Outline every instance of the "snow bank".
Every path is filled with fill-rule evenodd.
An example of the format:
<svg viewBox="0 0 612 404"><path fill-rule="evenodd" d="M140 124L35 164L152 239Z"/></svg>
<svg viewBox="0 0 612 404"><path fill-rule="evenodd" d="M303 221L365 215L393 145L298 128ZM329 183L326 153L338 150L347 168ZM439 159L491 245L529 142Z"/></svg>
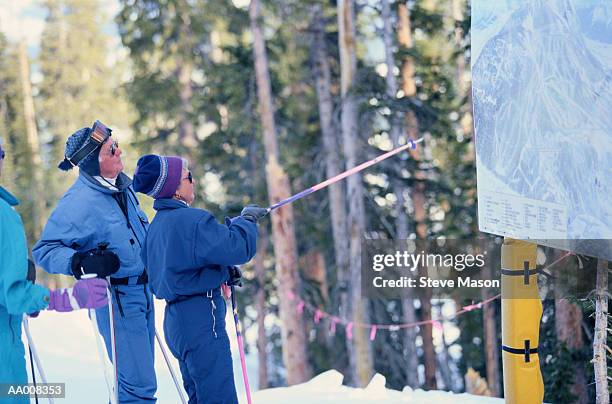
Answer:
<svg viewBox="0 0 612 404"><path fill-rule="evenodd" d="M308 382L290 387L269 389L256 392L253 397L254 403L277 404L285 403L298 404L376 404L380 403L391 404L400 403L423 404L502 404L503 400L494 398L475 396L467 394L456 394L440 391L433 391L413 390L406 386L402 392L385 388L386 378L377 373L366 388L362 389L348 387L342 385L343 375L335 370L330 370L317 376Z"/></svg>

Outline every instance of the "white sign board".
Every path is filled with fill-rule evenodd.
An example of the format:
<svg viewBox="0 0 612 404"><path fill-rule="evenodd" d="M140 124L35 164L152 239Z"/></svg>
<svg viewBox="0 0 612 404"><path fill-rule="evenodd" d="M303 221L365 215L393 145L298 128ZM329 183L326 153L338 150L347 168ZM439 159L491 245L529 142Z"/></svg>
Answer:
<svg viewBox="0 0 612 404"><path fill-rule="evenodd" d="M481 231L521 239L536 239L538 243L557 246L589 255L612 259L612 0L472 0L472 69L474 120L476 135L479 227Z"/></svg>

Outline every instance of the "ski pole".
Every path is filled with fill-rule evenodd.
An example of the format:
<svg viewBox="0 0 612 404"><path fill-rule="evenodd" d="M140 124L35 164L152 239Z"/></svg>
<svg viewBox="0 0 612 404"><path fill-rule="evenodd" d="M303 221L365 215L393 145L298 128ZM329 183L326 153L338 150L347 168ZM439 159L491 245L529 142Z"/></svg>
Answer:
<svg viewBox="0 0 612 404"><path fill-rule="evenodd" d="M23 321L23 326L26 336L28 342L29 350L30 348L35 363L40 375L42 382L46 384L47 380L46 375L44 371L39 357L30 332L28 320L28 316L24 314ZM50 396L48 399L51 404L55 403Z"/></svg>
<svg viewBox="0 0 612 404"><path fill-rule="evenodd" d="M237 341L239 349L240 358L243 377L247 398L248 404L252 404L252 402L248 377L246 366L246 361L242 334L241 327L239 320L237 306L235 296L235 289L233 285L231 287L231 300L234 319L237 337Z"/></svg>
<svg viewBox="0 0 612 404"><path fill-rule="evenodd" d="M104 349L101 342L100 337L100 333L99 328L97 322L97 317L95 309L89 309L90 323L91 321L98 351L98 355L103 368L104 375L107 388L109 395L109 399L112 403L113 398L114 398L113 394L111 378L108 373L108 368L106 362ZM95 278L97 274L85 274L81 276L81 279Z"/></svg>
<svg viewBox="0 0 612 404"><path fill-rule="evenodd" d="M112 301L111 284L111 279L109 275L106 279L107 279L109 285L109 289L107 289L108 303L109 310L110 328L112 359L114 373L114 377L113 384L114 389L113 393L114 403L119 403L118 394L118 366L117 362L116 341L116 337L114 323L114 309Z"/></svg>
<svg viewBox="0 0 612 404"><path fill-rule="evenodd" d="M347 170L342 173L337 175L322 182L298 193L286 199L267 207L268 213L284 205L288 204L327 187L343 179L359 172L380 162L409 148L416 149L417 144L423 141L423 136L415 141L411 140L405 145L400 146L373 159Z"/></svg>
<svg viewBox="0 0 612 404"><path fill-rule="evenodd" d="M38 395L36 390L37 386L36 379L34 364L33 356L31 347L28 345L30 364L31 370L34 388L34 390L35 400L36 404L39 404Z"/></svg>
<svg viewBox="0 0 612 404"><path fill-rule="evenodd" d="M155 336L169 370L182 403L187 404L187 402L184 397L179 383L175 372L161 339L156 329L155 332Z"/></svg>
<svg viewBox="0 0 612 404"><path fill-rule="evenodd" d="M112 401L113 397L113 389L111 380L112 376L109 376L108 372L108 368L106 363L104 349L101 342L99 329L97 323L97 317L95 309L89 309L90 321L91 321L98 350L98 355L100 359L103 369L106 384L109 395L109 400Z"/></svg>

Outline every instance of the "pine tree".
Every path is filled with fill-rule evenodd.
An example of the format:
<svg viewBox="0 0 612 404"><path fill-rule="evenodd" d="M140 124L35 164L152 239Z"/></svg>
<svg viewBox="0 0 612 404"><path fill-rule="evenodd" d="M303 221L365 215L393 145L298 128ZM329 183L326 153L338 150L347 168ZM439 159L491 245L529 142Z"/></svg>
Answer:
<svg viewBox="0 0 612 404"><path fill-rule="evenodd" d="M415 163L414 182L411 190L412 202L414 213L415 230L417 238L422 239L427 238L426 215L426 173L420 169L420 162L422 158L420 149L411 151L411 156ZM435 351L433 345L431 324L424 324L420 329L423 345L423 359L425 371L425 388L436 389L436 381L435 376L436 370ZM413 46L412 26L410 22L410 12L407 5L401 2L398 6L398 39L405 52L410 50ZM401 71L403 97L416 97L417 88L414 77L415 71L415 64L411 55L406 53L403 60ZM416 140L419 136L419 120L415 112L410 109L406 111L405 122L405 128L407 137L412 140ZM421 300L421 320L431 320L431 305L430 298L427 294ZM407 300L404 305L404 313L406 318L410 320L412 316L411 300ZM412 330L407 330L407 339L413 338ZM412 345L408 341L407 346Z"/></svg>
<svg viewBox="0 0 612 404"><path fill-rule="evenodd" d="M3 139L3 148L7 154L4 163L3 176L6 181L2 184L20 200L17 210L20 214L23 220L27 239L30 246L36 241L40 230L40 222L33 219L41 216L41 203L43 195L36 191L37 184L30 167L33 160L32 148L28 138L27 123L25 107L31 100L27 101L27 97L32 95L23 89L30 83L23 83L23 79L29 75L23 71L27 66L27 55L25 55L23 46L9 44L1 34L0 36L0 128ZM12 60L20 61L20 56L22 63L8 63ZM32 117L30 114L30 125ZM31 103L28 107L32 107Z"/></svg>
<svg viewBox="0 0 612 404"><path fill-rule="evenodd" d="M582 310L580 306L561 294L561 285L555 288L555 327L558 351L560 358L564 353L569 355L579 353L584 350L584 341L582 328L583 318ZM583 363L576 363L570 360L568 364L571 371L572 384L570 391L578 403L585 403L588 401L587 397L585 369ZM561 257L561 251L557 250L553 255L553 259L557 259Z"/></svg>
<svg viewBox="0 0 612 404"><path fill-rule="evenodd" d="M609 263L603 259L599 259L597 267L597 276L595 294L595 323L593 345L593 359L592 361L594 369L596 390L596 400L597 404L608 404L610 401L610 392L608 386L608 368L607 363L608 355L605 348L608 347L608 331L609 321L608 317L609 297L608 299L609 291L608 273L610 272Z"/></svg>
<svg viewBox="0 0 612 404"><path fill-rule="evenodd" d="M21 87L22 91L23 108L27 142L30 159L27 163L31 171L30 187L28 193L32 199L32 205L31 218L27 221L31 221L31 229L28 240L37 240L43 227L43 216L45 213L45 193L43 192L41 154L38 130L38 126L35 113L30 74L30 62L27 53L27 48L25 40L21 40L18 47L18 55Z"/></svg>
<svg viewBox="0 0 612 404"><path fill-rule="evenodd" d="M115 67L109 59L110 49L110 39L103 29L109 20L103 12L101 0L45 0L43 4L48 13L42 35L39 64L43 78L39 88L39 103L41 135L46 140L42 146L45 151L47 172L44 178L51 196L52 205L70 183L56 168L59 161L63 159L64 145L67 137L80 128L92 125L95 120L100 120L115 130L114 135L121 140L125 139L125 131L128 127L129 110L119 86L122 69Z"/></svg>
<svg viewBox="0 0 612 404"><path fill-rule="evenodd" d="M279 280L280 317L282 324L283 356L287 374L287 383L292 384L305 382L310 378L311 372L306 351L306 342L303 318L292 313L296 299L300 294L300 280L294 224L293 206L287 205L272 213L272 233L276 263L276 269ZM263 137L266 154L266 177L270 205L290 197L291 193L288 177L280 163L277 133L272 102L272 92L264 37L260 25L260 6L258 0L251 0L249 10L254 47L254 59Z"/></svg>
<svg viewBox="0 0 612 404"><path fill-rule="evenodd" d="M345 160L347 169L354 167L359 163L358 144L358 107L355 90L357 67L355 18L354 0L339 0L337 5L338 10L337 15L338 20L341 79L341 128ZM354 323L369 323L369 301L361 296L361 239L365 230L365 221L364 192L361 174L356 174L347 178L348 215L347 219L350 257L349 261L350 279L346 309L347 316ZM365 328L359 327L353 327L353 341L348 338L349 363L353 373L352 382L360 386L365 386L372 376L373 364L371 348Z"/></svg>
<svg viewBox="0 0 612 404"><path fill-rule="evenodd" d="M395 75L395 47L393 37L393 23L391 13L391 8L387 0L381 0L381 15L383 22L383 36L385 47L386 81L386 89L387 103L393 106L398 95L398 87ZM408 239L409 235L409 228L408 215L406 210L405 197L409 194L409 190L404 181L397 176L392 174L392 185L395 195L395 238L399 240ZM413 388L418 387L418 356L416 346L416 329L412 327L405 330L404 349L407 364L406 375L406 384ZM401 139L405 142L404 131L400 112L394 109L389 116L390 136L395 147L399 147ZM402 300L403 317L405 322L416 322L416 317L413 298L409 297ZM412 77L405 73L404 82L404 91L408 87L413 85ZM410 64L406 60L405 65Z"/></svg>
<svg viewBox="0 0 612 404"><path fill-rule="evenodd" d="M339 150L340 139L338 139L336 127L333 120L334 110L334 102L332 92L332 76L326 40L326 25L321 4L315 3L312 7L312 26L313 36L312 40L313 70L317 95L319 118L324 150L326 173L327 178L332 178L341 172L341 157ZM343 183L338 183L329 187L329 202L334 245L334 254L338 287L347 290L349 281L349 247L346 235L347 221L346 206L346 195ZM342 306L346 306L347 302L345 298Z"/></svg>
<svg viewBox="0 0 612 404"><path fill-rule="evenodd" d="M192 154L198 143L198 132L200 124L215 115L215 106L206 104L206 90L210 81L210 73L213 68L212 38L229 7L226 1L198 1L172 0L167 2L131 1L121 0L121 9L116 19L123 44L129 49L134 71L133 80L127 85L128 95L138 112L134 127L141 149L156 150L162 143L176 152L186 154L197 160L200 156Z"/></svg>

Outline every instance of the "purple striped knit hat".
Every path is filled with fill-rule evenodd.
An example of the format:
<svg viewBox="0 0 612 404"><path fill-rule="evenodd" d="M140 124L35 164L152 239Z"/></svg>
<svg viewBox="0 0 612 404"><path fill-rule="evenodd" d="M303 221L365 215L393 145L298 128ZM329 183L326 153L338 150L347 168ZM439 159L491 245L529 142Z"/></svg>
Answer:
<svg viewBox="0 0 612 404"><path fill-rule="evenodd" d="M155 199L170 198L173 196L181 181L183 165L184 160L180 157L173 156L143 155L138 161L133 180L133 186L135 191L149 195Z"/></svg>

